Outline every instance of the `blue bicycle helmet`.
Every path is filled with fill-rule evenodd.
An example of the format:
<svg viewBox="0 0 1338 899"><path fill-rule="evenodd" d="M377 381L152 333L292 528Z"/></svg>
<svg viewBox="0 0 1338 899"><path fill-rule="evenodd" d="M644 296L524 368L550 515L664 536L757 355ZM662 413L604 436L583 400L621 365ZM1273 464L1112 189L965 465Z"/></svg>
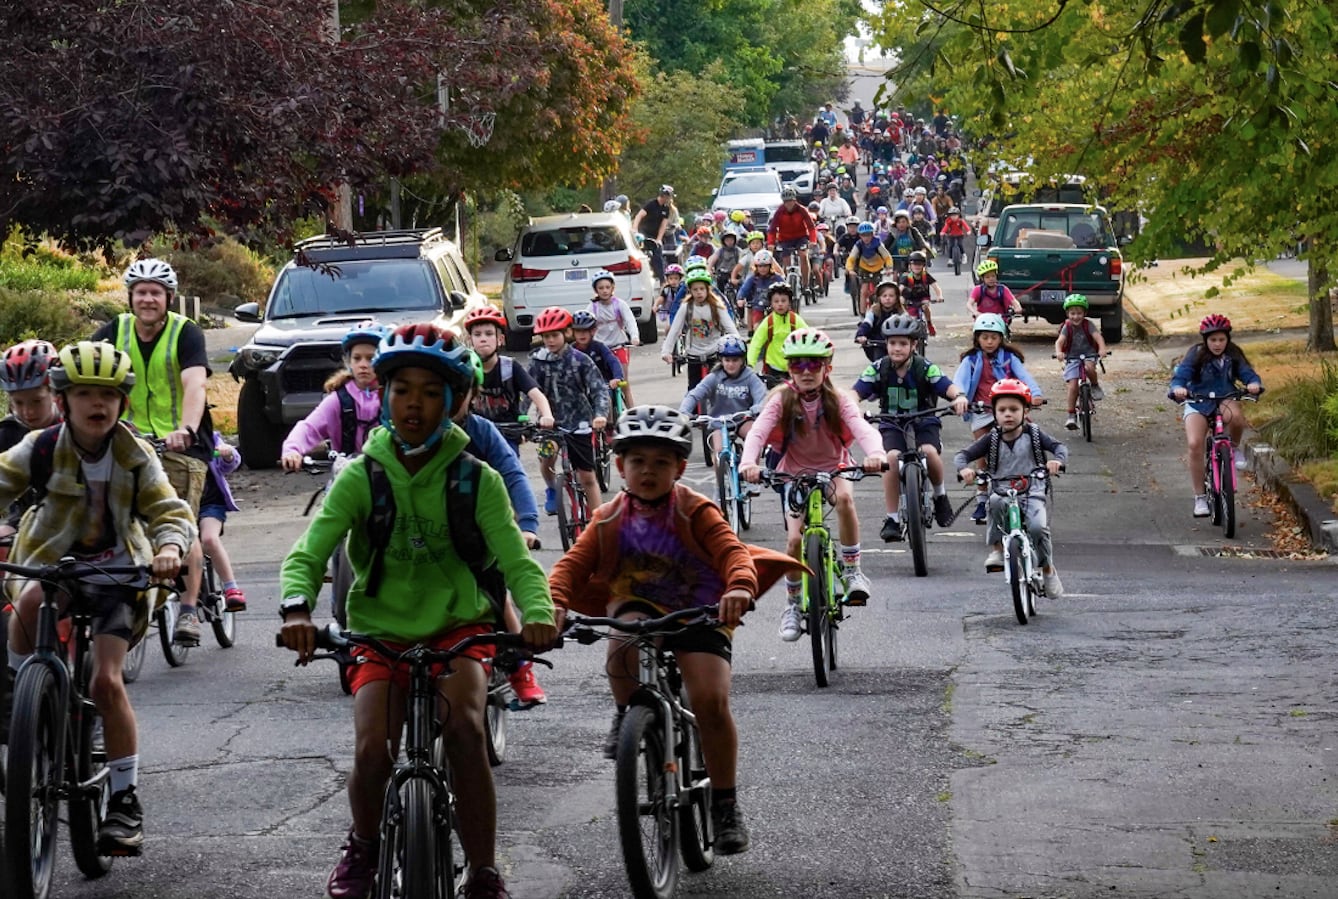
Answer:
<svg viewBox="0 0 1338 899"><path fill-rule="evenodd" d="M572 330L591 330L597 328L597 321L591 312L583 310L574 313L571 325L570 326Z"/></svg>
<svg viewBox="0 0 1338 899"><path fill-rule="evenodd" d="M745 357L747 353L747 346L740 338L732 335L725 335L719 342L717 353L720 357Z"/></svg>
<svg viewBox="0 0 1338 899"><path fill-rule="evenodd" d="M872 223L868 222L861 222L857 228L857 233L860 235L871 235L875 233L875 229Z"/></svg>
<svg viewBox="0 0 1338 899"><path fill-rule="evenodd" d="M433 448L452 425L450 414L455 408L457 396L465 393L475 384L477 375L471 351L458 341L452 332L427 323L401 325L384 338L373 361L373 368L379 382L388 386L395 371L407 367L425 368L439 375L445 383L445 413L435 433L417 447L400 438L390 413L390 390L383 391L380 417L381 423L399 443L404 455L417 455Z"/></svg>
<svg viewBox="0 0 1338 899"><path fill-rule="evenodd" d="M355 345L362 343L379 346L383 339L390 333L390 329L378 323L371 321L366 321L358 324L345 334L341 341L341 347L343 355L347 356Z"/></svg>

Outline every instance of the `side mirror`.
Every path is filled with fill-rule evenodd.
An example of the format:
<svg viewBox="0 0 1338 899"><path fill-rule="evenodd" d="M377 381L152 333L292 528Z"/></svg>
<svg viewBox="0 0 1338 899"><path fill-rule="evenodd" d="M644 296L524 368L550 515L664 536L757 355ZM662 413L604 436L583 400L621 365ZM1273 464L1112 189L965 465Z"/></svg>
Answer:
<svg viewBox="0 0 1338 899"><path fill-rule="evenodd" d="M248 302L239 305L234 311L234 317L242 322L260 324L262 321L259 304L255 302Z"/></svg>
<svg viewBox="0 0 1338 899"><path fill-rule="evenodd" d="M976 245L979 247L985 247L989 245L990 239L988 235L982 234L976 238Z"/></svg>
<svg viewBox="0 0 1338 899"><path fill-rule="evenodd" d="M712 189L711 194L712 198L718 195L719 194L719 190L717 187L716 189Z"/></svg>
<svg viewBox="0 0 1338 899"><path fill-rule="evenodd" d="M509 262L514 258L512 250L508 248L499 248L494 255L494 260L498 262Z"/></svg>
<svg viewBox="0 0 1338 899"><path fill-rule="evenodd" d="M468 305L468 299L461 291L450 291L449 298L452 309L457 310L463 310Z"/></svg>

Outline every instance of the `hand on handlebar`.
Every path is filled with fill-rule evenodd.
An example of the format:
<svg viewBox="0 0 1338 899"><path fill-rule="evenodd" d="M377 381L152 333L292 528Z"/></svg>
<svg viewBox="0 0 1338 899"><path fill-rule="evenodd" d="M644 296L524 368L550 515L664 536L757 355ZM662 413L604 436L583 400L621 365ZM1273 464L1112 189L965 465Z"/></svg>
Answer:
<svg viewBox="0 0 1338 899"><path fill-rule="evenodd" d="M736 589L727 592L721 596L718 608L718 617L722 624L728 627L736 627L740 625L742 617L751 607L754 598L746 591Z"/></svg>
<svg viewBox="0 0 1338 899"><path fill-rule="evenodd" d="M1046 462L1046 467L1049 473L1053 475L1059 474L1063 469L1063 463L1056 459L1051 459Z"/></svg>
<svg viewBox="0 0 1338 899"><path fill-rule="evenodd" d="M558 638L559 631L557 626L543 623L529 623L522 627L521 636L530 652L542 652L552 647Z"/></svg>
<svg viewBox="0 0 1338 899"><path fill-rule="evenodd" d="M864 471L870 473L878 473L887 469L888 465L886 455L882 453L875 453L865 457L862 464Z"/></svg>
<svg viewBox="0 0 1338 899"><path fill-rule="evenodd" d="M972 484L975 482L977 473L975 468L971 467L967 467L960 470L958 474L961 481L967 484Z"/></svg>
<svg viewBox="0 0 1338 899"><path fill-rule="evenodd" d="M755 464L741 466L739 470L740 477L751 483L759 483L761 480L761 467Z"/></svg>
<svg viewBox="0 0 1338 899"><path fill-rule="evenodd" d="M302 470L303 454L295 451L290 451L281 457L281 464L284 471L289 472L296 472Z"/></svg>
<svg viewBox="0 0 1338 899"><path fill-rule="evenodd" d="M1188 395L1188 390L1184 387L1175 387L1172 391L1173 397L1178 401L1183 401Z"/></svg>
<svg viewBox="0 0 1338 899"><path fill-rule="evenodd" d="M158 550L152 560L151 565L154 578L160 580L169 582L175 580L181 568L182 556L181 548L175 544L166 544Z"/></svg>
<svg viewBox="0 0 1338 899"><path fill-rule="evenodd" d="M317 628L312 621L308 612L295 611L289 613L280 630L279 637L285 647L296 652L298 656L296 664L303 667L310 662L314 656L317 648Z"/></svg>

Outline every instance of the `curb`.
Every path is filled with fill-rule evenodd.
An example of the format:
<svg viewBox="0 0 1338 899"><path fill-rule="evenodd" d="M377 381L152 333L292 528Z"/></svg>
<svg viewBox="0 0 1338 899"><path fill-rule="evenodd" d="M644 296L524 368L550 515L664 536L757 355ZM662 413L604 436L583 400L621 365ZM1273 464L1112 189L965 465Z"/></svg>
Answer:
<svg viewBox="0 0 1338 899"><path fill-rule="evenodd" d="M1122 303L1125 313L1134 319L1136 326L1141 329L1145 338L1150 341L1158 339L1164 336L1162 329L1155 321L1143 313L1131 297L1127 289L1123 296Z"/></svg>

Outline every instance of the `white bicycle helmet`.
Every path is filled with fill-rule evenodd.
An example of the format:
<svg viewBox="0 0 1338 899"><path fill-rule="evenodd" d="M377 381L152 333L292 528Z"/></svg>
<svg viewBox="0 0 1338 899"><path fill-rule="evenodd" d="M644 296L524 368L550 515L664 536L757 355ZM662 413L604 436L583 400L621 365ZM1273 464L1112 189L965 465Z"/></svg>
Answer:
<svg viewBox="0 0 1338 899"><path fill-rule="evenodd" d="M123 282L128 289L132 288L137 283L148 281L160 284L169 291L176 292L178 285L177 275L171 265L164 261L156 258L151 258L134 261L126 271L123 277Z"/></svg>
<svg viewBox="0 0 1338 899"><path fill-rule="evenodd" d="M628 409L618 418L613 443L614 452L621 453L638 444L665 444L685 460L690 456L693 446L692 419L686 414L669 406L659 405L644 405Z"/></svg>

